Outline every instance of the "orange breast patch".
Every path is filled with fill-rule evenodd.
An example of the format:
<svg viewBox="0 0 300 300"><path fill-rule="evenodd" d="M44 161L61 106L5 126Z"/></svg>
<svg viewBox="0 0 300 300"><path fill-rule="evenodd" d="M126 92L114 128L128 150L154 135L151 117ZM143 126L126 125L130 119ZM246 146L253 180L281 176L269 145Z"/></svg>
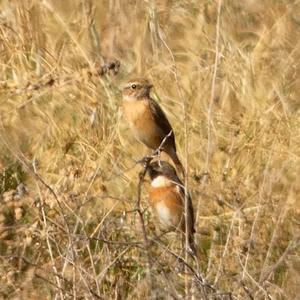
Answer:
<svg viewBox="0 0 300 300"><path fill-rule="evenodd" d="M162 136L161 129L157 125L154 120L152 113L150 109L148 101L144 100L135 101L131 102L127 101L123 101L123 105L124 113L126 118L129 123L134 135L139 141L143 143L150 148L157 149L160 145L163 138Z"/></svg>
<svg viewBox="0 0 300 300"><path fill-rule="evenodd" d="M184 208L182 199L175 186L168 187L150 188L150 198L151 204L155 210L162 224L173 230L177 228L184 229L184 213L183 215Z"/></svg>

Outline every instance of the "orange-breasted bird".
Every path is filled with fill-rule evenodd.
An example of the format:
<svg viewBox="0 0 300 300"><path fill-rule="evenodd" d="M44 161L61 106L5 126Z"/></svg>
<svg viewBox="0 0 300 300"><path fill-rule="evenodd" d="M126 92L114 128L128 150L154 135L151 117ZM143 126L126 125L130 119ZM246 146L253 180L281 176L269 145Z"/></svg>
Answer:
<svg viewBox="0 0 300 300"><path fill-rule="evenodd" d="M165 161L156 161L149 164L147 171L151 180L150 192L149 195L150 203L154 210L163 228L174 231L180 231L183 235L185 237L186 228L185 223L187 219L187 229L189 251L195 256L197 257L194 239L194 235L195 231L194 226L194 214L192 202L190 195L185 191L185 187L177 176L176 171L172 165ZM187 218L185 216L185 197L187 202Z"/></svg>
<svg viewBox="0 0 300 300"><path fill-rule="evenodd" d="M164 112L156 101L150 97L150 92L152 85L147 79L140 78L129 81L124 87L122 93L123 99L123 108L125 116L136 139L151 149L157 150L166 138L161 150L168 154L173 161L177 169L181 174L185 174L184 168L177 155L174 133L172 128Z"/></svg>

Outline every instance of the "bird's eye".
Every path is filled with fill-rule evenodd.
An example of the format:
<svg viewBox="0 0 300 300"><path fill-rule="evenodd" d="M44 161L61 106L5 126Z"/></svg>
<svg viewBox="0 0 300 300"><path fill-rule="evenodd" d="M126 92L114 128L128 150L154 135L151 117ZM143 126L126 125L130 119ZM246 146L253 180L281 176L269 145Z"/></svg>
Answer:
<svg viewBox="0 0 300 300"><path fill-rule="evenodd" d="M136 84L132 84L131 87L132 89L136 89L137 85L136 87Z"/></svg>

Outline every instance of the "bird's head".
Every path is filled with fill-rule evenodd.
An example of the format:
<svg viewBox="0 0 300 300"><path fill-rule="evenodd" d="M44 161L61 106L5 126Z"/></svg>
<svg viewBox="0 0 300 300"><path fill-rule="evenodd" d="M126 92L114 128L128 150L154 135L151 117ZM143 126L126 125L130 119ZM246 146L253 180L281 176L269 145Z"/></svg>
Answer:
<svg viewBox="0 0 300 300"><path fill-rule="evenodd" d="M136 101L141 99L145 97L149 97L150 93L150 91L153 85L146 79L142 78L138 78L131 80L123 86L122 92L123 98L123 100L128 101Z"/></svg>

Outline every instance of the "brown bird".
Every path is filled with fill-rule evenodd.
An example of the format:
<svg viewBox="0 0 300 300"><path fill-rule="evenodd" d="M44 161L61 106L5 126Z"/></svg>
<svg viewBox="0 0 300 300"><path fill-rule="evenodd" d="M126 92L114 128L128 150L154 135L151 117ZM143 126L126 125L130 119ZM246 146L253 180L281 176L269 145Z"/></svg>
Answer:
<svg viewBox="0 0 300 300"><path fill-rule="evenodd" d="M155 161L149 165L147 170L151 180L151 184L149 196L151 205L157 215L160 222L165 229L175 231L179 230L185 238L186 227L185 226L186 217L185 219L185 197L187 197L187 230L189 251L197 258L197 252L195 247L194 236L195 231L194 226L194 214L192 202L190 195L186 192L184 187L177 175L175 168L165 161Z"/></svg>
<svg viewBox="0 0 300 300"><path fill-rule="evenodd" d="M153 85L146 79L140 78L129 81L123 88L123 107L125 116L136 139L144 144L148 147L156 151L162 143L164 139L166 139L161 149L170 156L179 172L184 175L185 173L183 166L177 155L174 133L172 128L165 114L157 102L150 97L150 91Z"/></svg>

